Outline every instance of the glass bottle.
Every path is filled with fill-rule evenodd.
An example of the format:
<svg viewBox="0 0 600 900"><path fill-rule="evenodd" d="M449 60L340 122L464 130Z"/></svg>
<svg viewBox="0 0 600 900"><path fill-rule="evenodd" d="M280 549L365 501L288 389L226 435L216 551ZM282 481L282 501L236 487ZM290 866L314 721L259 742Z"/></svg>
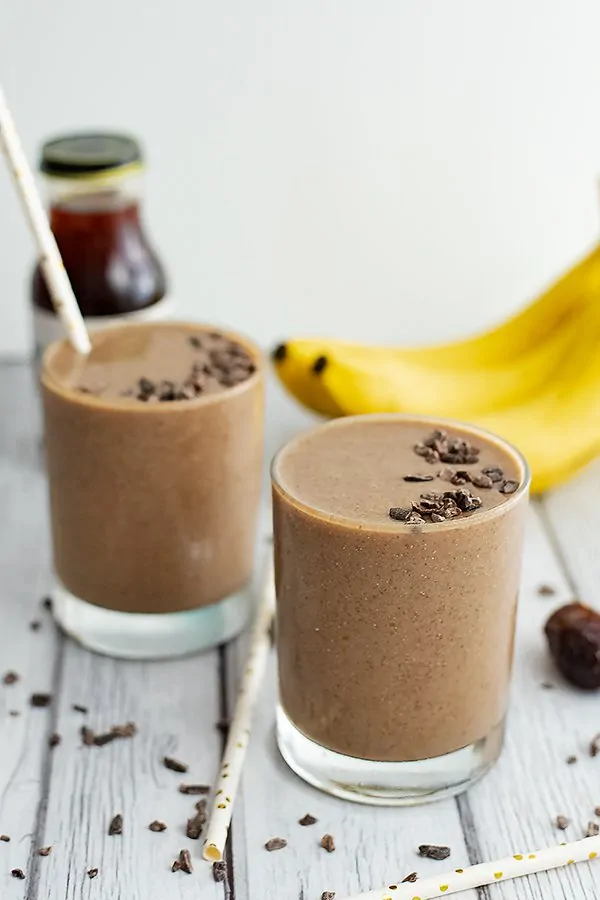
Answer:
<svg viewBox="0 0 600 900"><path fill-rule="evenodd" d="M142 227L141 214L143 164L141 149L136 140L126 135L109 133L82 133L58 138L43 144L40 167L47 184L50 222L76 297L89 329L114 325L135 320L164 319L170 311L164 270ZM31 295L33 307L36 356L51 342L64 337L64 331L53 310L52 304L40 267L36 266L33 276Z"/></svg>

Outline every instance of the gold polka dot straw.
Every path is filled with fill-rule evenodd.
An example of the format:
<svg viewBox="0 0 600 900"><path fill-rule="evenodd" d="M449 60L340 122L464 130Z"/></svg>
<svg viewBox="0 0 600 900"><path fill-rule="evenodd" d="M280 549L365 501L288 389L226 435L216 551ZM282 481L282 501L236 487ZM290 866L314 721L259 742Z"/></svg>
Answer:
<svg viewBox="0 0 600 900"><path fill-rule="evenodd" d="M25 215L38 249L38 257L53 304L64 325L69 338L75 349L82 354L88 354L91 348L90 340L80 311L64 266L32 173L25 155L11 114L0 85L0 143L22 204Z"/></svg>
<svg viewBox="0 0 600 900"><path fill-rule="evenodd" d="M600 836L597 836L532 852L520 852L500 860L480 864L463 869L459 868L439 875L428 876L413 883L392 883L379 889L344 898L342 900L430 900L466 890L585 861L596 859L600 854Z"/></svg>
<svg viewBox="0 0 600 900"><path fill-rule="evenodd" d="M237 698L235 713L231 723L216 788L203 847L203 857L213 863L222 859L233 811L234 804L250 737L253 713L271 647L271 630L275 609L275 599L272 548L269 544L262 582L259 604L252 633L250 649Z"/></svg>

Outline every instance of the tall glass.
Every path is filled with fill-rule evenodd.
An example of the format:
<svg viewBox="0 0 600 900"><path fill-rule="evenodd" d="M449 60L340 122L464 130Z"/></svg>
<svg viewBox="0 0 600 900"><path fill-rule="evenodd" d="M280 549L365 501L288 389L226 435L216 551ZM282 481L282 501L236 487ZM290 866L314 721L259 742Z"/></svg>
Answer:
<svg viewBox="0 0 600 900"><path fill-rule="evenodd" d="M263 368L259 349L244 338L197 325L145 322L92 333L93 353L83 361L66 341L51 346L44 355L42 380L53 547L57 584L54 596L54 612L63 628L89 647L114 656L158 658L199 650L223 642L239 632L247 620L250 605L246 587L252 573L255 532L260 496L263 446ZM180 359L168 359L169 348L176 348L172 355L200 359L202 342L236 347L250 374L246 378L221 389L199 368L197 377L198 391L206 381L206 391L190 398L159 402L156 395L135 399L128 390L117 396L92 390L105 376L131 378L132 388L149 365L167 371L182 364ZM76 372L82 367L83 388ZM225 351L212 349L213 358Z"/></svg>
<svg viewBox="0 0 600 900"><path fill-rule="evenodd" d="M477 428L458 423L384 415L341 418L295 438L277 454L272 466L280 703L278 714L278 743L285 760L303 779L332 794L364 803L399 805L426 801L464 790L486 771L500 754L507 706L529 477L526 461L510 444ZM459 466L470 474L456 477L440 460L437 451L426 461L427 448L418 441L433 429L478 450L477 460ZM396 507L395 498L412 492L414 506L426 508L422 515ZM454 496L463 507L444 518Z"/></svg>

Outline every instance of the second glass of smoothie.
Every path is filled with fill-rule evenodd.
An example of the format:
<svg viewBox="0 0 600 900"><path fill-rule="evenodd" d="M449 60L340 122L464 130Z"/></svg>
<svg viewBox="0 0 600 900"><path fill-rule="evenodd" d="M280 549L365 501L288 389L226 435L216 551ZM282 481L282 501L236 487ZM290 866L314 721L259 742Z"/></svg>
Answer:
<svg viewBox="0 0 600 900"><path fill-rule="evenodd" d="M54 611L62 627L89 647L114 656L160 658L202 649L229 639L243 627L251 610L246 589L253 567L255 529L261 489L263 441L263 375L259 349L238 335L192 324L146 322L93 332L90 356L80 357L66 341L51 346L44 355L42 383L54 561L58 583L54 596Z"/></svg>
<svg viewBox="0 0 600 900"><path fill-rule="evenodd" d="M294 439L278 453L272 466L280 699L277 742L286 761L305 780L330 793L361 802L397 805L421 802L464 790L487 770L500 754L507 706L529 478L526 462L514 448L495 436L459 423L373 414L334 420Z"/></svg>

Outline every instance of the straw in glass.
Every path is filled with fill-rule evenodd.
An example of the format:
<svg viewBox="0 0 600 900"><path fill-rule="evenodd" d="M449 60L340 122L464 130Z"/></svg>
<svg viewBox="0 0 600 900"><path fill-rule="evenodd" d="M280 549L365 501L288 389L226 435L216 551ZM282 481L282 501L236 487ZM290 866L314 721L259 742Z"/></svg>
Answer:
<svg viewBox="0 0 600 900"><path fill-rule="evenodd" d="M6 158L30 228L37 246L40 265L54 306L64 325L69 338L75 349L81 354L88 354L91 349L90 339L65 269L52 231L30 168L25 155L11 114L0 85L0 145Z"/></svg>

